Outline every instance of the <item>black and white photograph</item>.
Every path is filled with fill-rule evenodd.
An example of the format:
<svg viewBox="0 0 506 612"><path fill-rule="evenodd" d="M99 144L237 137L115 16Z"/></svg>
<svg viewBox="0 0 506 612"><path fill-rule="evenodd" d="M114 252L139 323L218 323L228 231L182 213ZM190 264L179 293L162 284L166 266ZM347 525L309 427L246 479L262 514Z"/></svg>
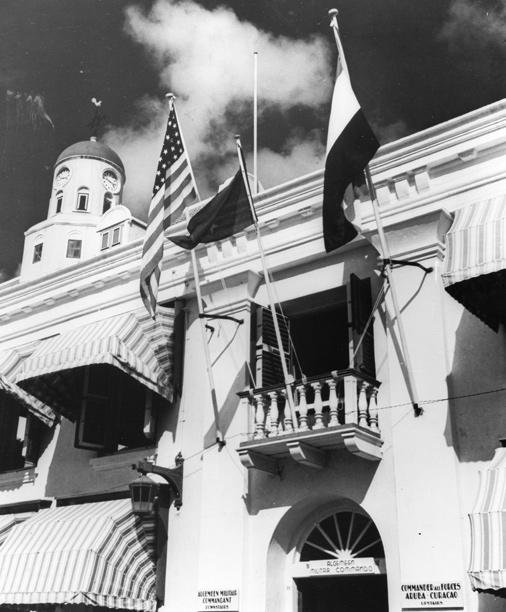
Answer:
<svg viewBox="0 0 506 612"><path fill-rule="evenodd" d="M0 612L506 612L506 0L0 0Z"/></svg>

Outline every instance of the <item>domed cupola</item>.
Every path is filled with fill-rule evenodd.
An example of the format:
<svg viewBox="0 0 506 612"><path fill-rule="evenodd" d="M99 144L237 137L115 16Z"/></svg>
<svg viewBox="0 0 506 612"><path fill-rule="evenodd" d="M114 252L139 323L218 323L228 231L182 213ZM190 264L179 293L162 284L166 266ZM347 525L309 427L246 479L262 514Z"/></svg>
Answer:
<svg viewBox="0 0 506 612"><path fill-rule="evenodd" d="M25 234L25 244L21 272L21 280L40 277L97 255L103 251L106 243L104 233L111 233L108 246L117 246L133 239L142 233L144 224L133 218L122 205L122 194L125 181L125 168L118 154L108 146L92 137L89 141L78 142L66 148L59 156L55 164L52 190L46 220L30 228ZM107 213L119 208L121 220ZM115 228L125 225L135 226L135 230L129 231ZM107 230L113 218L115 223L111 230Z"/></svg>
<svg viewBox="0 0 506 612"><path fill-rule="evenodd" d="M85 212L97 215L101 215L113 206L121 203L121 198L125 177L125 172L123 164L116 152L106 145L93 138L88 141L78 142L66 148L59 156L55 164L52 195L49 206L48 218L59 213Z"/></svg>

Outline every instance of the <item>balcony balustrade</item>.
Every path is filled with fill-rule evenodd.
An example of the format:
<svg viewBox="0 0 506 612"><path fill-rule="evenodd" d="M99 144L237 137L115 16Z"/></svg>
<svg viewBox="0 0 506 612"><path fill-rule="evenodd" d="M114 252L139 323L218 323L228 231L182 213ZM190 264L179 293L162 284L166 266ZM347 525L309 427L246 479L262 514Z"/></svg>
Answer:
<svg viewBox="0 0 506 612"><path fill-rule="evenodd" d="M294 381L290 386L294 405L291 411L287 397L287 389L283 384L268 388L248 390L239 394L248 405L254 416L254 430L249 441L240 444L238 452L243 465L271 472L278 471L277 460L289 455L297 461L311 467L320 468L325 464L327 450L344 447L357 455L370 460L380 460L382 441L378 425L377 394L380 382L353 369L334 371L327 375Z"/></svg>

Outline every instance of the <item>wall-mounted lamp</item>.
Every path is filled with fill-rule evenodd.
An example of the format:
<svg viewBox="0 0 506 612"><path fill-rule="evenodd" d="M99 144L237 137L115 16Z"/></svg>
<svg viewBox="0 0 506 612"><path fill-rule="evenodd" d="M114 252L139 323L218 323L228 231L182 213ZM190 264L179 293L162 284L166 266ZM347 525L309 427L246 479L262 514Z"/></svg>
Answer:
<svg viewBox="0 0 506 612"><path fill-rule="evenodd" d="M160 476L167 481L169 489L170 497L168 505L173 502L176 509L180 509L182 504L183 465L184 460L180 452L175 459L176 467L171 469L158 466L146 460L136 463L132 467L142 474L129 485L133 511L137 514L145 514L154 512L155 501L159 495L160 486L151 479L147 474L155 474Z"/></svg>

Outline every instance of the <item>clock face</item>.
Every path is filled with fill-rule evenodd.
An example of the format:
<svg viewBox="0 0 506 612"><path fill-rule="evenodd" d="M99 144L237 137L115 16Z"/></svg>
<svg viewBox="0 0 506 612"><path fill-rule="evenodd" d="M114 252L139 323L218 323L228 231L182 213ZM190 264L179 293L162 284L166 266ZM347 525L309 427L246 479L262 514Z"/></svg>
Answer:
<svg viewBox="0 0 506 612"><path fill-rule="evenodd" d="M66 167L62 167L58 172L55 178L54 183L55 187L58 189L62 188L68 181L70 177L70 170Z"/></svg>
<svg viewBox="0 0 506 612"><path fill-rule="evenodd" d="M119 189L120 184L119 179L115 172L111 170L106 170L103 174L102 181L104 186L106 190L115 193L120 190Z"/></svg>

